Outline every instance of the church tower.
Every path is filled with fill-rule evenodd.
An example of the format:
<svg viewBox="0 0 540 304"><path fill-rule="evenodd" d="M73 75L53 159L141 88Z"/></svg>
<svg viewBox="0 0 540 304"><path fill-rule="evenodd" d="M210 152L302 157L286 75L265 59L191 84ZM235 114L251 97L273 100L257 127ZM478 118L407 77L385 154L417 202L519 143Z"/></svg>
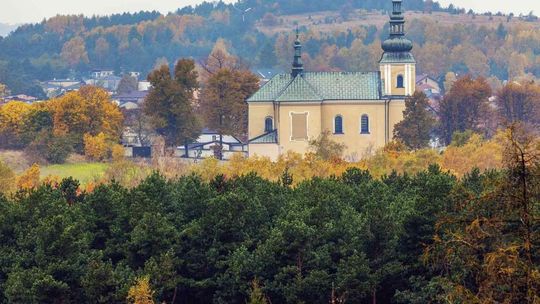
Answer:
<svg viewBox="0 0 540 304"><path fill-rule="evenodd" d="M402 9L402 0L393 0L393 10L390 19L390 30L389 37L382 44L382 48L384 52L379 63L382 80L382 89L383 95L396 97L403 96L410 96L415 92L416 76L416 62L411 52L413 45L411 41L405 37L405 21Z"/></svg>

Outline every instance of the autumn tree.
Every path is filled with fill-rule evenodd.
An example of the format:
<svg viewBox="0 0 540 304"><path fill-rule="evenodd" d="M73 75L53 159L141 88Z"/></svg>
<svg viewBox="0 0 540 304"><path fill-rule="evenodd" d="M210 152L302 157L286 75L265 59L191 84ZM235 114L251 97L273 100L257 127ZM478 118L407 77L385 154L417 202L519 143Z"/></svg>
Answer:
<svg viewBox="0 0 540 304"><path fill-rule="evenodd" d="M200 63L202 68L201 77L203 82L207 82L209 78L217 73L223 69L236 70L245 68L245 66L238 57L231 54L228 49L227 42L223 39L218 39L208 57Z"/></svg>
<svg viewBox="0 0 540 304"><path fill-rule="evenodd" d="M70 66L74 68L81 63L89 64L88 54L86 50L84 38L77 36L70 40L65 43L62 49L61 56L64 61Z"/></svg>
<svg viewBox="0 0 540 304"><path fill-rule="evenodd" d="M168 66L161 66L158 70L154 70L148 77L152 87L144 103L143 111L148 118L150 124L158 134L164 137L166 142L167 146L172 147L185 144L197 137L200 131L198 122L193 111L194 99L194 94L199 86L197 78L198 74L195 70L195 63L191 60L183 59L178 61L175 68L174 76L172 76Z"/></svg>
<svg viewBox="0 0 540 304"><path fill-rule="evenodd" d="M507 132L505 156L506 170L497 176L494 172L482 174L477 170L467 175L452 193L453 207L439 217L433 245L427 248L426 255L435 269L441 273L447 286L445 298L454 303L537 303L540 293L540 269L537 261L539 260L538 225L540 188L538 187L540 174L539 141L514 124Z"/></svg>
<svg viewBox="0 0 540 304"><path fill-rule="evenodd" d="M33 165L20 175L18 176L16 181L17 189L26 190L30 190L34 189L39 186L40 178L40 168L38 164L33 164Z"/></svg>
<svg viewBox="0 0 540 304"><path fill-rule="evenodd" d="M7 147L20 148L24 146L22 138L23 138L29 118L32 112L32 107L25 103L16 101L14 102L10 102L0 107L0 146Z"/></svg>
<svg viewBox="0 0 540 304"><path fill-rule="evenodd" d="M149 277L141 277L136 280L135 285L130 288L127 297L128 303L135 304L154 304L153 295L154 293L151 288L150 283Z"/></svg>
<svg viewBox="0 0 540 304"><path fill-rule="evenodd" d="M451 143L452 135L455 131L475 130L473 131L486 131L485 126L489 120L488 98L491 96L491 89L484 78L480 78L474 79L470 76L464 76L456 81L449 92L445 96L441 102L439 112L440 124L439 131L443 141L447 144Z"/></svg>
<svg viewBox="0 0 540 304"><path fill-rule="evenodd" d="M341 159L345 150L347 148L345 144L337 142L331 139L331 133L329 130L325 130L320 136L315 139L309 141L310 150L318 157L323 160L331 160L333 161Z"/></svg>
<svg viewBox="0 0 540 304"><path fill-rule="evenodd" d="M123 76L118 85L117 92L117 93L121 94L126 93L130 93L138 90L138 81L136 78L127 74Z"/></svg>
<svg viewBox="0 0 540 304"><path fill-rule="evenodd" d="M252 73L246 70L238 70L222 69L210 77L202 90L200 100L200 110L206 126L222 134L228 134L238 136L244 139L247 135L248 117L248 107L245 101L259 88L259 78Z"/></svg>
<svg viewBox="0 0 540 304"><path fill-rule="evenodd" d="M0 84L0 98L5 96L6 94L7 96L8 90L7 86L1 83Z"/></svg>
<svg viewBox="0 0 540 304"><path fill-rule="evenodd" d="M510 82L497 92L497 97L496 101L498 113L501 119L506 123L511 124L517 122L524 122L536 125L540 123L540 86L533 83L524 83Z"/></svg>
<svg viewBox="0 0 540 304"><path fill-rule="evenodd" d="M111 102L110 97L107 92L100 88L91 86L86 86L81 88L78 92L71 92L58 99L53 100L48 103L53 113L53 133L57 136L68 136L73 139L74 144L79 152L83 152L83 136L87 133L94 136L100 133L104 133L107 138L111 140L119 140L122 133L124 117L117 105Z"/></svg>
<svg viewBox="0 0 540 304"><path fill-rule="evenodd" d="M260 286L259 280L255 279L252 281L252 285L249 299L248 304L266 304L268 303Z"/></svg>
<svg viewBox="0 0 540 304"><path fill-rule="evenodd" d="M404 112L404 119L394 127L394 138L402 141L408 147L412 149L420 149L428 146L431 137L431 133L436 123L432 113L428 109L429 105L429 101L425 93L418 91L404 101L406 108Z"/></svg>
<svg viewBox="0 0 540 304"><path fill-rule="evenodd" d="M89 135L91 134L86 133L83 138L84 140L84 148L85 156L93 160L98 161L102 161L108 158L110 148L111 144L107 142L106 134L100 133L95 136Z"/></svg>
<svg viewBox="0 0 540 304"><path fill-rule="evenodd" d="M444 84L443 82L445 92L449 92L454 84L457 80L456 74L453 72L447 72L444 79Z"/></svg>

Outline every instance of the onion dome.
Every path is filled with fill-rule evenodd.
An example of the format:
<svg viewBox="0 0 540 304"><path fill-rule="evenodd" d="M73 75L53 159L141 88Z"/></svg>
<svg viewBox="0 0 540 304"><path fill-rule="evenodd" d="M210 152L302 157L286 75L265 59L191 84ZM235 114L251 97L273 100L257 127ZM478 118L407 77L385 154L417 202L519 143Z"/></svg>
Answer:
<svg viewBox="0 0 540 304"><path fill-rule="evenodd" d="M405 21L401 6L402 4L402 0L393 0L393 11L390 18L390 33L389 38L385 40L382 44L382 49L386 52L394 53L409 52L412 50L413 46L412 42L409 39L405 38Z"/></svg>

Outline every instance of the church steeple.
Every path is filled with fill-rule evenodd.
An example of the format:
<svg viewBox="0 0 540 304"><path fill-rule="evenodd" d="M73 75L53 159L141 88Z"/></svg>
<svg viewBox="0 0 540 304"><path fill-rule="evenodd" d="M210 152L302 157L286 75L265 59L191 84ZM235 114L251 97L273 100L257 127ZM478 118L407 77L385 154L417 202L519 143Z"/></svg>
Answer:
<svg viewBox="0 0 540 304"><path fill-rule="evenodd" d="M402 8L402 0L392 0L392 4L393 8L390 17L390 22L389 36L382 44L382 48L384 52L379 62L380 66L381 81L384 94L388 96L410 96L414 93L416 81L416 62L411 52L413 45L412 41L405 37L405 20Z"/></svg>
<svg viewBox="0 0 540 304"><path fill-rule="evenodd" d="M385 52L399 53L406 52L410 52L413 47L412 42L404 37L405 35L405 19L402 10L402 0L393 0L393 9L392 13L390 17L390 29L389 38L383 42L382 47Z"/></svg>
<svg viewBox="0 0 540 304"><path fill-rule="evenodd" d="M296 39L294 45L294 58L292 66L292 72L291 74L293 78L299 75L302 75L304 70L303 64L301 56L302 56L302 45L299 38L299 30L297 26L296 33Z"/></svg>

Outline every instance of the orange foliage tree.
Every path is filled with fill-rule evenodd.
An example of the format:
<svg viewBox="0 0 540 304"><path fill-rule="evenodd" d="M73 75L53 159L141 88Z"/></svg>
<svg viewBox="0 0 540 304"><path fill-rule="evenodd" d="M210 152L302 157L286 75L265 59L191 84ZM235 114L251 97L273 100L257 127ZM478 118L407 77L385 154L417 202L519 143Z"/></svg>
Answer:
<svg viewBox="0 0 540 304"><path fill-rule="evenodd" d="M40 180L40 168L38 164L33 164L30 168L25 171L24 173L17 177L17 181L16 184L18 189L25 190L30 190L35 188L39 186Z"/></svg>

